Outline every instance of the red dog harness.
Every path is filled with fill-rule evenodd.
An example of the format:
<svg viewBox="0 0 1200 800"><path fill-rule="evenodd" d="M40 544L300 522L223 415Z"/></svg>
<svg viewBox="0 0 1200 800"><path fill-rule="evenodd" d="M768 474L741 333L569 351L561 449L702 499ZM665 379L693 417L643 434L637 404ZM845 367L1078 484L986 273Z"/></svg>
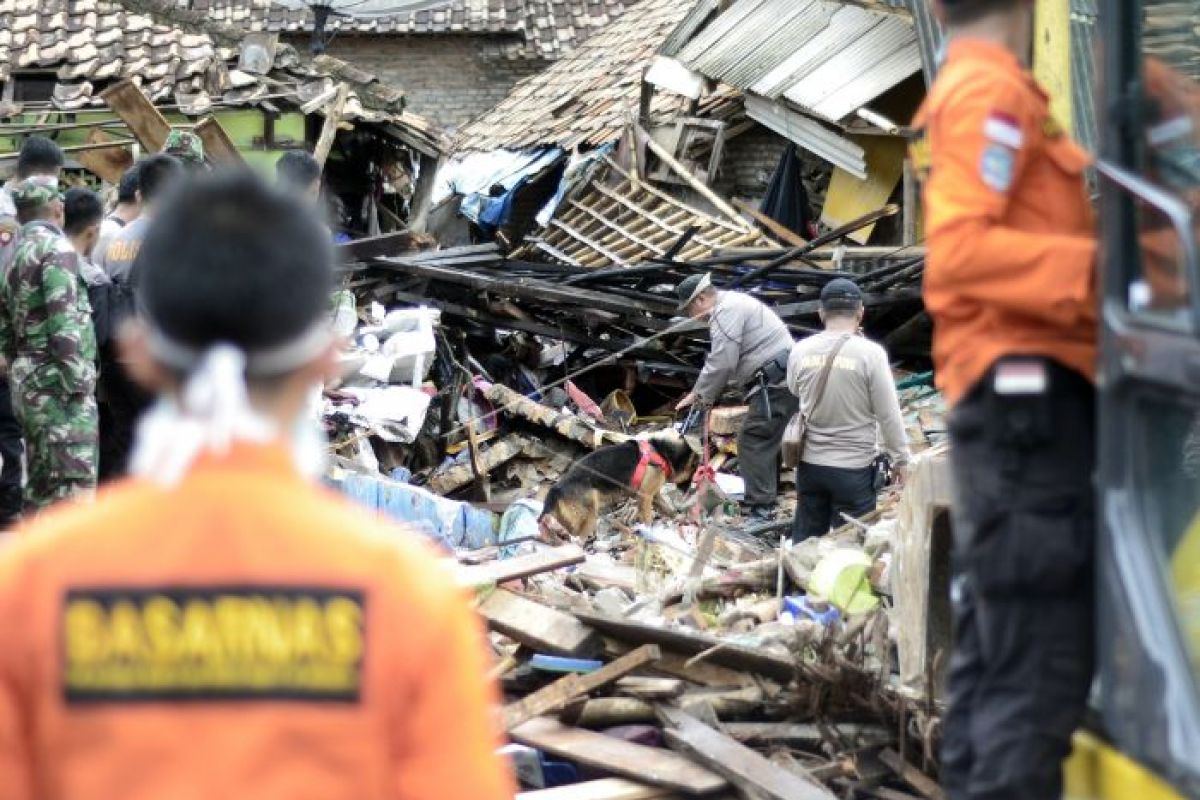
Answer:
<svg viewBox="0 0 1200 800"><path fill-rule="evenodd" d="M635 468L631 481L631 488L636 491L640 488L647 470L650 465L656 466L663 472L667 479L671 478L672 470L669 462L645 440L639 440L640 458Z"/></svg>

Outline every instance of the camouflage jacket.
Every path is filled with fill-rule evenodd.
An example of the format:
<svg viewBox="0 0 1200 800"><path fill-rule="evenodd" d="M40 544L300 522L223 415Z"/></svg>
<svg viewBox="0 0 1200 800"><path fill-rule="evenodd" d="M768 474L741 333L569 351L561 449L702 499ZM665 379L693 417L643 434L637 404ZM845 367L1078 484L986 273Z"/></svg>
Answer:
<svg viewBox="0 0 1200 800"><path fill-rule="evenodd" d="M32 222L22 227L12 262L0 286L0 349L8 360L12 382L28 390L42 390L60 395L89 394L94 391L96 379L96 343L87 291L80 273L78 256L68 241L56 227L44 222Z"/></svg>
<svg viewBox="0 0 1200 800"><path fill-rule="evenodd" d="M10 195L8 185L0 190L0 274L5 269L15 251L15 245L20 226L16 218L16 210Z"/></svg>

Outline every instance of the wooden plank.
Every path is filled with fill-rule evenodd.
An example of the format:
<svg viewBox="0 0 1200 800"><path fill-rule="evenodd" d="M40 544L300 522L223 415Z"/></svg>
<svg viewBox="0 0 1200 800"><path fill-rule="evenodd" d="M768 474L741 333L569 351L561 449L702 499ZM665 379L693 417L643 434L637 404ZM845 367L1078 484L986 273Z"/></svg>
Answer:
<svg viewBox="0 0 1200 800"><path fill-rule="evenodd" d="M461 566L456 569L456 576L459 583L464 586L477 587L502 583L546 572L581 563L586 560L586 555L580 545L568 544L563 546L542 550L534 553L477 566Z"/></svg>
<svg viewBox="0 0 1200 800"><path fill-rule="evenodd" d="M630 778L692 794L704 794L724 788L728 784L721 776L675 753L632 743L591 731L565 726L555 720L543 717L528 721L511 731L511 737L518 742L614 775Z"/></svg>
<svg viewBox="0 0 1200 800"><path fill-rule="evenodd" d="M805 747L815 747L829 739L844 740L853 744L863 741L882 743L895 739L894 734L883 726L867 724L842 724L832 723L825 725L808 723L766 722L731 722L723 725L723 730L731 737L741 742L768 745L795 745Z"/></svg>
<svg viewBox="0 0 1200 800"><path fill-rule="evenodd" d="M725 201L705 184L698 179L682 164L643 130L639 128L638 133L646 137L646 145L654 154L681 177L699 194L703 197L718 210L730 219L740 224L744 230L748 227L737 212Z"/></svg>
<svg viewBox="0 0 1200 800"><path fill-rule="evenodd" d="M134 160L129 148L120 144L113 144L113 146L90 150L79 154L75 160L109 184L117 185L123 175L133 164ZM86 140L88 144L105 144L114 141L114 137L99 128L95 128L90 131Z"/></svg>
<svg viewBox="0 0 1200 800"><path fill-rule="evenodd" d="M517 793L515 800L678 800L682 796L669 789L649 785L622 778L606 778L549 789Z"/></svg>
<svg viewBox="0 0 1200 800"><path fill-rule="evenodd" d="M102 91L100 96L108 105L125 123L142 146L150 153L158 153L162 148L171 129L170 125L163 116L137 85L128 80L124 80Z"/></svg>
<svg viewBox="0 0 1200 800"><path fill-rule="evenodd" d="M835 796L823 787L775 764L762 755L678 709L661 706L659 713L661 719L672 728L663 731L672 747L683 750L725 778L744 794L754 797L767 797L776 800L835 800Z"/></svg>
<svg viewBox="0 0 1200 800"><path fill-rule="evenodd" d="M739 670L746 670L787 682L795 678L796 668L792 659L764 651L755 650L704 634L673 629L580 611L574 611L576 617L594 628L614 637L638 644L654 643L668 649L694 655L713 649L712 653L705 660Z"/></svg>
<svg viewBox="0 0 1200 800"><path fill-rule="evenodd" d="M910 786L928 800L945 800L945 793L938 784L910 763L898 752L889 748L879 752L879 759L890 768Z"/></svg>
<svg viewBox="0 0 1200 800"><path fill-rule="evenodd" d="M782 242L794 246L803 246L808 243L806 239L769 216L755 208L750 204L739 198L733 198L732 202L738 209L752 217L756 223Z"/></svg>
<svg viewBox="0 0 1200 800"><path fill-rule="evenodd" d="M341 83L334 99L324 112L325 117L319 137L312 155L323 168L325 162L332 148L336 134L348 96L350 86L346 83Z"/></svg>
<svg viewBox="0 0 1200 800"><path fill-rule="evenodd" d="M232 167L245 166L245 161L231 139L219 121L213 115L205 118L195 125L193 130L202 141L206 159L216 165Z"/></svg>
<svg viewBox="0 0 1200 800"><path fill-rule="evenodd" d="M505 707L503 712L505 729L511 729L533 718L561 709L572 700L613 682L633 671L658 659L662 653L656 645L645 645L592 672L584 674L568 674L520 700Z"/></svg>
<svg viewBox="0 0 1200 800"><path fill-rule="evenodd" d="M661 659L653 666L653 671L669 676L716 689L729 689L742 687L753 684L753 678L750 674L704 661L690 666L686 665L690 656L669 650L664 650ZM605 652L615 656L632 649L629 644L605 637Z"/></svg>
<svg viewBox="0 0 1200 800"><path fill-rule="evenodd" d="M600 640L594 631L570 615L503 589L496 589L477 608L489 628L537 651L569 656L588 656L599 650Z"/></svg>

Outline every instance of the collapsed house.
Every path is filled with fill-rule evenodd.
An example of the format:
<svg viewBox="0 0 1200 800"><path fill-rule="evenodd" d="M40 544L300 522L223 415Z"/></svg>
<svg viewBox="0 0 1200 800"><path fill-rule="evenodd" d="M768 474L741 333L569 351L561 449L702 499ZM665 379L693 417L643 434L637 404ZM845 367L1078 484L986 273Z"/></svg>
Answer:
<svg viewBox="0 0 1200 800"><path fill-rule="evenodd" d="M15 0L0 7L0 152L15 158L22 136L39 133L55 138L71 160L67 166L114 184L139 152L157 152L171 125L196 126L212 162L243 162L267 168L288 148L310 148L325 164L327 189L340 202L339 226L353 237L407 228L427 213L433 177L447 144L443 132L429 121L405 110L404 94L351 64L329 57L308 60L273 34L245 34L212 22L201 14L165 4L122 4L105 0L66 4L33 0Z"/></svg>

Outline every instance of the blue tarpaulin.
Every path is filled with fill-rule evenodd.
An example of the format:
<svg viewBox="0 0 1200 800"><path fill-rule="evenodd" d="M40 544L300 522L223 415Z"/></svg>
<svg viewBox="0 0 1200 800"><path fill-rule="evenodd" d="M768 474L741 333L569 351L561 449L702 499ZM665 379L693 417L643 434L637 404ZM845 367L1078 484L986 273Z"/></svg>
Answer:
<svg viewBox="0 0 1200 800"><path fill-rule="evenodd" d="M329 483L349 497L395 520L407 523L451 548L477 549L496 543L497 518L495 514L464 503L439 496L419 487L380 477L350 473L329 478Z"/></svg>
<svg viewBox="0 0 1200 800"><path fill-rule="evenodd" d="M462 215L490 234L507 222L516 193L527 182L564 158L564 150L555 147L525 152L513 152L501 150L488 153L472 153L450 162L438 173L433 200L435 204L454 193L465 195L460 207ZM500 187L494 195L492 187Z"/></svg>

